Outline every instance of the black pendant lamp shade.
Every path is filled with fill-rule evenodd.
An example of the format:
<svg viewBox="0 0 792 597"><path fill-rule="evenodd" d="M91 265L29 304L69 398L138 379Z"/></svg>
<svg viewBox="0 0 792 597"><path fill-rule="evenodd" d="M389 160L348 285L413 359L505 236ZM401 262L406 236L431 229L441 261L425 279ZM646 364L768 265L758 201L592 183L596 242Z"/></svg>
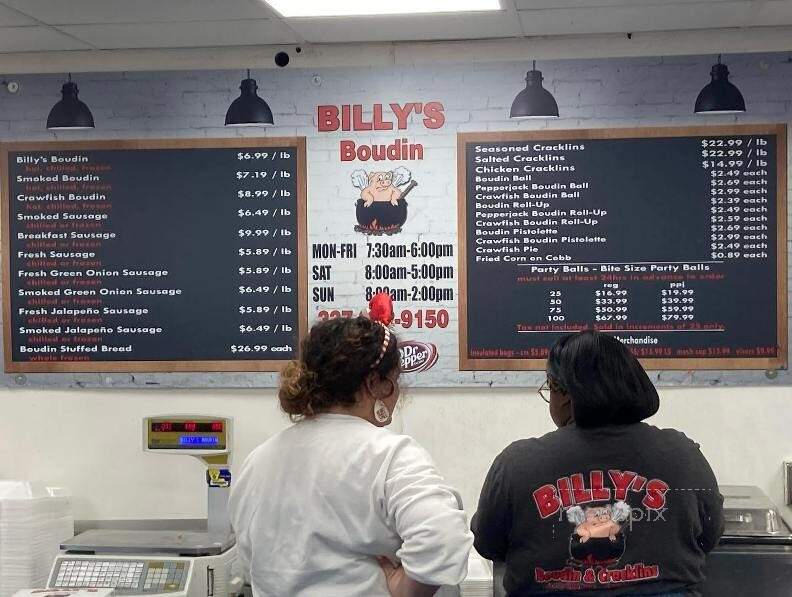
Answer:
<svg viewBox="0 0 792 597"><path fill-rule="evenodd" d="M739 89L728 80L729 72L727 66L721 63L721 56L711 70L711 82L702 89L697 98L694 111L697 114L729 114L742 113L746 111L744 99Z"/></svg>
<svg viewBox="0 0 792 597"><path fill-rule="evenodd" d="M543 79L541 71L536 70L536 62L534 61L532 70L527 72L526 79L526 88L519 92L515 98L511 107L510 118L515 119L546 118L555 118L559 117L558 105L552 94L543 87L542 83Z"/></svg>
<svg viewBox="0 0 792 597"><path fill-rule="evenodd" d="M267 103L257 95L257 84L255 80L250 78L250 72L248 69L247 78L242 81L240 87L241 95L231 103L226 115L225 126L270 126L274 124L272 112Z"/></svg>
<svg viewBox="0 0 792 597"><path fill-rule="evenodd" d="M52 130L74 130L91 129L95 127L93 117L91 112L87 105L78 99L78 86L71 81L71 74L69 74L69 81L62 86L62 99L54 105L49 114L47 121L47 129Z"/></svg>

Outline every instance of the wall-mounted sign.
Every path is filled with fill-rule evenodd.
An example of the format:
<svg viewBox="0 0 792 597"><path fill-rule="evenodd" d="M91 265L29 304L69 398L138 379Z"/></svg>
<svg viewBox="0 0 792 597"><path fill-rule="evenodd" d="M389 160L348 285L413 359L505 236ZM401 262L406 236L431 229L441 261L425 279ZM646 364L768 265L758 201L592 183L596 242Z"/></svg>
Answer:
<svg viewBox="0 0 792 597"><path fill-rule="evenodd" d="M460 134L459 141L460 178L458 183L461 286L460 368L478 370L543 369L550 345L562 334L592 327L614 334L653 369L775 369L787 365L786 128L781 124L722 127L590 130Z"/></svg>
<svg viewBox="0 0 792 597"><path fill-rule="evenodd" d="M268 371L297 354L299 336L306 324L305 139L269 139L134 141L11 144L3 146L4 347L6 372L130 371Z"/></svg>

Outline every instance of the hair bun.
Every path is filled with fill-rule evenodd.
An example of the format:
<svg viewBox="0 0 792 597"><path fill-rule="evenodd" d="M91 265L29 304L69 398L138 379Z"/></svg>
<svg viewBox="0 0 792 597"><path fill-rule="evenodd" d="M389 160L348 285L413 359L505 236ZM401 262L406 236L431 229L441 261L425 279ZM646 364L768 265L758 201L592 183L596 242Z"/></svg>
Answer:
<svg viewBox="0 0 792 597"><path fill-rule="evenodd" d="M354 406L359 398L358 392L372 372L384 378L399 369L399 357L396 334L381 322L365 316L355 317L337 317L315 323L308 334L302 339L299 359L288 363L281 372L278 395L281 407L295 422L337 408L348 408ZM375 313L383 305L388 306L389 301L381 303L375 300Z"/></svg>
<svg viewBox="0 0 792 597"><path fill-rule="evenodd" d="M281 407L286 413L293 417L313 416L313 409L311 405L312 391L316 381L316 377L314 373L308 370L303 362L298 360L291 360L281 372L278 396Z"/></svg>

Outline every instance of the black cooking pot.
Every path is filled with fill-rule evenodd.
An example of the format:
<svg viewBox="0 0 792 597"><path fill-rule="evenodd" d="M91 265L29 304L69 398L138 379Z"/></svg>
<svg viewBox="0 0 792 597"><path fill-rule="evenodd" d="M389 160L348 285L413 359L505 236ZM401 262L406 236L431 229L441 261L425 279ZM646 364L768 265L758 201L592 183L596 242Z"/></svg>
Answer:
<svg viewBox="0 0 792 597"><path fill-rule="evenodd" d="M356 216L359 226L363 229L373 232L386 232L390 230L396 230L402 227L406 221L408 210L408 204L404 198L400 198L395 206L389 202L373 202L370 206L366 207L363 199L359 199L356 204Z"/></svg>
<svg viewBox="0 0 792 597"><path fill-rule="evenodd" d="M569 547L570 556L576 561L588 565L607 565L616 562L623 556L626 545L624 532L620 532L616 536L615 542L607 538L590 538L584 543L580 541L580 537L575 533L571 536Z"/></svg>

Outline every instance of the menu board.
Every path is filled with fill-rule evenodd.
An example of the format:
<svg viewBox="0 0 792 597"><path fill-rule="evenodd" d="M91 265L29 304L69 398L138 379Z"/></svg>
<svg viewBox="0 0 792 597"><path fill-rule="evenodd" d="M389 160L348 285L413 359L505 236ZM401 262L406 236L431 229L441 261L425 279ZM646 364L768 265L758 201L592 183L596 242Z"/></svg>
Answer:
<svg viewBox="0 0 792 597"><path fill-rule="evenodd" d="M459 178L460 304L460 369L465 370L543 369L550 345L563 334L593 327L617 336L651 369L775 369L787 366L786 193L786 128L782 125L738 126L459 134L458 141Z"/></svg>
<svg viewBox="0 0 792 597"><path fill-rule="evenodd" d="M12 143L2 147L2 203L5 371L12 372L169 371L270 371L297 354L300 335L306 326L305 183L305 143L303 138L260 138L254 139Z"/></svg>

